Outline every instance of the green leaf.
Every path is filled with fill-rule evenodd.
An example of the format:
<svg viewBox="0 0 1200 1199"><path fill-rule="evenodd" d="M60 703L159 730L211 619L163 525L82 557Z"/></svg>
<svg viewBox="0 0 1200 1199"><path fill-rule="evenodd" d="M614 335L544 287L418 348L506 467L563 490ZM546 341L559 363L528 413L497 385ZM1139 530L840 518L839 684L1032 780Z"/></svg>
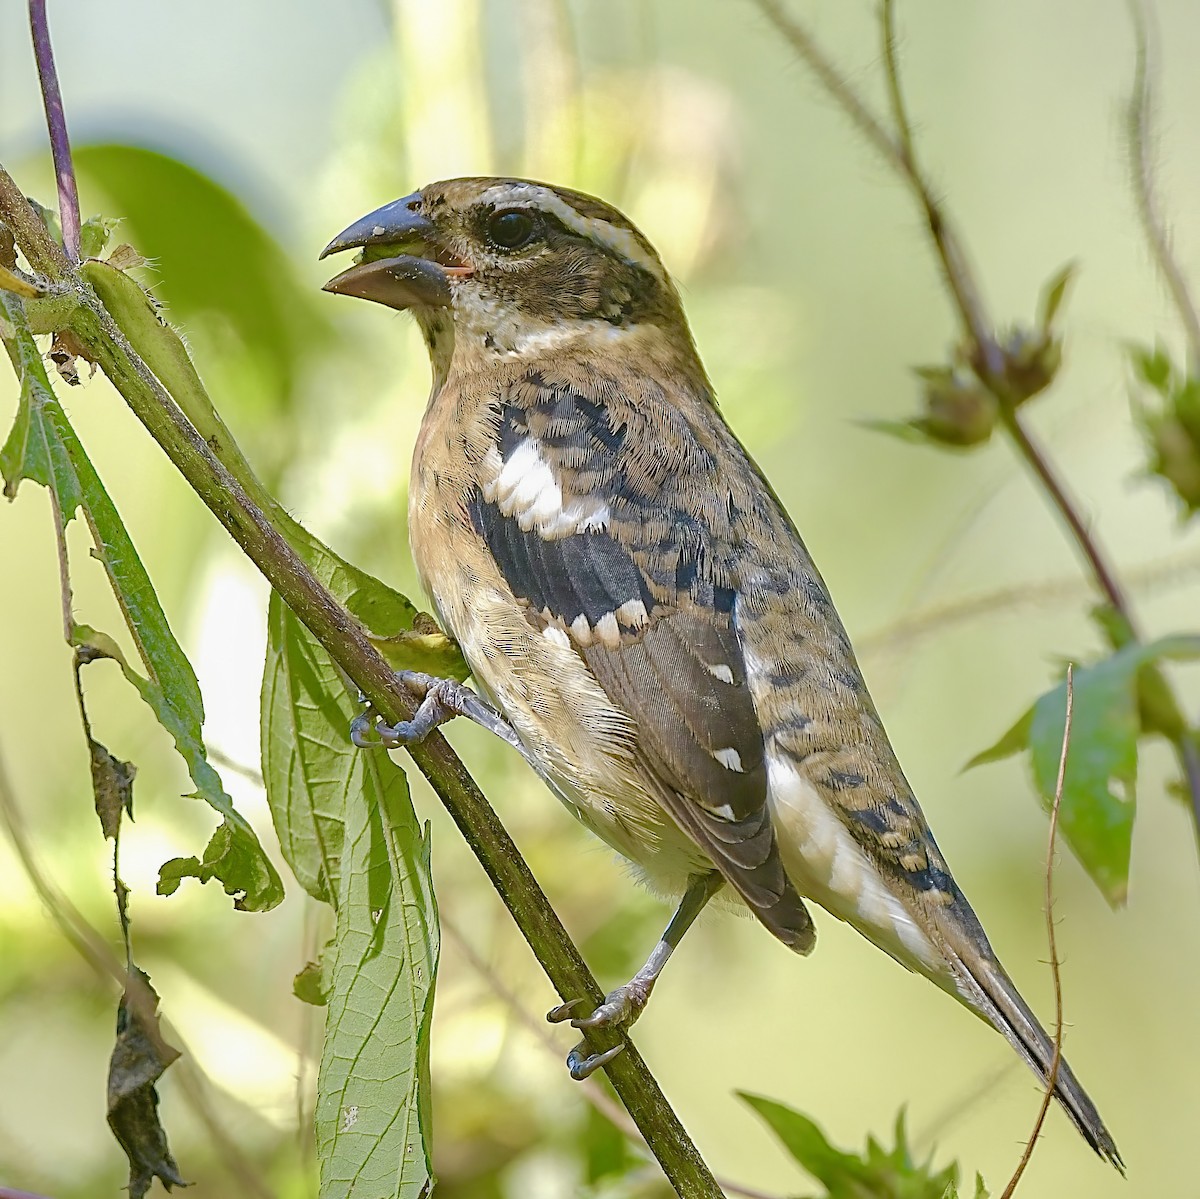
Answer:
<svg viewBox="0 0 1200 1199"><path fill-rule="evenodd" d="M1071 261L1048 281L1041 293L1039 300L1037 320L1039 326L1044 332L1048 332L1060 308L1067 289L1076 272L1076 265Z"/></svg>
<svg viewBox="0 0 1200 1199"><path fill-rule="evenodd" d="M63 443L44 419L44 412L58 407L35 342L28 332L20 302L9 293L0 292L0 312L13 333L5 338L15 347L21 384L17 416L0 452L0 468L5 480L4 495L11 500L15 498L20 482L28 479L50 489L55 495L64 520L68 520L83 502L78 480Z"/></svg>
<svg viewBox="0 0 1200 1199"><path fill-rule="evenodd" d="M279 876L261 848L252 828L237 811L207 759L202 737L203 703L195 673L170 629L151 582L116 509L54 395L17 299L0 292L0 306L11 329L22 373L22 398L17 421L0 455L8 490L14 490L21 478L31 478L52 490L65 524L81 508L92 533L96 555L103 564L147 676L132 669L112 640L83 625L75 626L71 643L89 647L96 655L113 658L173 739L197 787L196 797L204 799L225 818L199 862L192 858L168 864L166 894L173 890L184 873L218 878L239 909L264 910L276 905L284 895Z"/></svg>
<svg viewBox="0 0 1200 1199"><path fill-rule="evenodd" d="M418 615L412 628L390 637L371 636L371 641L395 670L413 670L444 678L452 678L462 681L469 677L470 671L457 644L436 626L434 621L423 613Z"/></svg>
<svg viewBox="0 0 1200 1199"><path fill-rule="evenodd" d="M83 223L80 230L80 253L83 259L98 258L107 245L112 231L120 222L96 214Z"/></svg>
<svg viewBox="0 0 1200 1199"><path fill-rule="evenodd" d="M739 1091L739 1096L763 1119L797 1163L827 1189L822 1199L947 1199L957 1194L958 1166L953 1164L934 1172L931 1160L921 1163L914 1162L907 1141L903 1110L897 1117L894 1149L886 1151L873 1137L869 1137L865 1155L850 1154L833 1146L817 1124L802 1114L773 1100Z"/></svg>
<svg viewBox="0 0 1200 1199"><path fill-rule="evenodd" d="M143 147L115 144L77 146L73 154L82 189L97 188L124 222L123 234L156 264L162 291L178 320L191 330L205 329L222 355L213 357L213 370L256 381L253 397L266 415L273 418L287 404L303 378L310 356L327 342L330 325L277 242L232 193L189 164ZM237 368L225 373L226 363Z"/></svg>
<svg viewBox="0 0 1200 1199"><path fill-rule="evenodd" d="M908 444L927 446L931 444L931 438L915 420L900 421L890 419L864 418L853 421L859 427L895 438Z"/></svg>
<svg viewBox="0 0 1200 1199"><path fill-rule="evenodd" d="M403 774L382 751L360 751L381 802L370 802L365 793L351 794L346 814L346 836L339 890L325 1040L318 1086L316 1133L321 1170L320 1199L417 1199L431 1191L429 1084L429 1028L438 951L437 917L430 877L428 832L422 837Z"/></svg>
<svg viewBox="0 0 1200 1199"><path fill-rule="evenodd" d="M1033 718L1032 707L1018 719L1016 723L991 746L973 757L963 767L964 771L986 764L1002 760L1022 752L1028 748L1030 730Z"/></svg>
<svg viewBox="0 0 1200 1199"><path fill-rule="evenodd" d="M365 769L366 757L349 739L350 724L360 711L342 675L313 636L276 594L272 594L268 612L268 645L261 696L262 763L267 796L282 851L298 881L313 897L337 907L345 809L350 798L365 791L370 802L379 802L371 790L375 776ZM390 639L411 628L419 613L404 596L348 563L296 526L289 538L325 586L373 633Z"/></svg>
<svg viewBox="0 0 1200 1199"><path fill-rule="evenodd" d="M1200 635L1176 635L1146 644L1131 644L1096 664L1075 670L1073 723L1059 819L1063 835L1109 903L1117 907L1126 900L1133 825L1135 820L1138 741L1143 729L1139 713L1140 680L1151 663L1164 659L1185 660L1200 657ZM994 746L975 757L969 765L993 761L1029 747L1036 786L1047 809L1052 804L1056 786L1066 708L1066 681L1046 692Z"/></svg>
<svg viewBox="0 0 1200 1199"><path fill-rule="evenodd" d="M1135 374L1139 379L1161 395L1167 397L1170 393L1175 372L1171 359L1165 348L1160 343L1152 349L1132 343L1128 348Z"/></svg>
<svg viewBox="0 0 1200 1199"><path fill-rule="evenodd" d="M313 1006L326 1006L329 1000L330 982L328 975L327 959L332 958L336 950L332 942L325 946L317 962L308 962L293 978L293 994L300 1000Z"/></svg>

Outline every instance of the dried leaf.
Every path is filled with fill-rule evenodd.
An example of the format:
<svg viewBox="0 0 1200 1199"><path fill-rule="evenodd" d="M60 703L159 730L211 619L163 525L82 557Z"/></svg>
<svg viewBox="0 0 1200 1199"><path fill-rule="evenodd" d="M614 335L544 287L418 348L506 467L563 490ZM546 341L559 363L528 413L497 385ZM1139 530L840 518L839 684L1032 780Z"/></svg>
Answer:
<svg viewBox="0 0 1200 1199"><path fill-rule="evenodd" d="M142 1199L157 1177L166 1190L188 1185L180 1175L158 1115L158 1096L155 1085L169 1065L179 1057L179 1052L164 1041L158 1028L158 998L145 973L135 967L118 1007L117 1036L110 1062L107 1090L108 1124L129 1160L130 1171L128 1188L131 1199Z"/></svg>
<svg viewBox="0 0 1200 1199"><path fill-rule="evenodd" d="M133 763L116 758L103 744L89 738L89 750L95 807L106 839L115 839L118 835L123 814L128 814L132 819L132 787L137 770Z"/></svg>

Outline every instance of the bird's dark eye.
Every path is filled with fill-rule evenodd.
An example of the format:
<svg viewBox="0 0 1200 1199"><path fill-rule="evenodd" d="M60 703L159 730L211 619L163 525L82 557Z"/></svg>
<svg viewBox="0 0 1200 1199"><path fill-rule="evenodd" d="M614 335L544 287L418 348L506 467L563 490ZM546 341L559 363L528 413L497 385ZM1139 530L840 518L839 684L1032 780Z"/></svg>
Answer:
<svg viewBox="0 0 1200 1199"><path fill-rule="evenodd" d="M527 245L537 238L539 231L539 224L526 209L507 209L494 212L487 221L486 232L488 238L496 247L506 250L515 250Z"/></svg>

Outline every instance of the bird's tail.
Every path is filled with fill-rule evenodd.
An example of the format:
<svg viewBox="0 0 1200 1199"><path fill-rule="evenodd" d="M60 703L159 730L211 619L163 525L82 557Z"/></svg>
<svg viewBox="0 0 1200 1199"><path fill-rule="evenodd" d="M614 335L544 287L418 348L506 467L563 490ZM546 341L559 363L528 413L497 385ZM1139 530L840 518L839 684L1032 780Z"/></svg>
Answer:
<svg viewBox="0 0 1200 1199"><path fill-rule="evenodd" d="M1054 1044L995 957L988 958L977 952L961 955L945 946L959 997L1000 1032L1045 1085L1049 1082L1054 1054ZM1065 1060L1060 1057L1053 1094L1081 1134L1097 1153L1124 1174L1124 1164L1113 1139L1092 1102Z"/></svg>

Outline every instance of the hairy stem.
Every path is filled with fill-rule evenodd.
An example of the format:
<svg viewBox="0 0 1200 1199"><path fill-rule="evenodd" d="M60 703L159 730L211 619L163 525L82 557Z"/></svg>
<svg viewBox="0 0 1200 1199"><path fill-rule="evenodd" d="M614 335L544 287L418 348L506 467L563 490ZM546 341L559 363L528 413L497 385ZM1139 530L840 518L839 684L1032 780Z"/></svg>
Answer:
<svg viewBox="0 0 1200 1199"><path fill-rule="evenodd" d="M29 17L35 56L51 145L59 198L59 215L66 254L72 262L79 262L81 225L77 183L71 153L64 108L55 65L49 30L46 0L29 0Z"/></svg>
<svg viewBox="0 0 1200 1199"><path fill-rule="evenodd" d="M1055 791L1050 816L1045 875L1045 920L1055 1003L1055 1022L1052 1057L1042 1100L1029 1141L1000 1199L1011 1199L1028 1165L1053 1100L1061 1062L1064 1025L1063 997L1060 966L1053 910L1054 899L1053 880L1057 831L1071 737L1074 704L1073 665L1068 663L1066 674L1066 704L1063 735Z"/></svg>
<svg viewBox="0 0 1200 1199"><path fill-rule="evenodd" d="M388 722L412 719L414 704L356 620L325 589L238 480L223 465L78 276L60 268L49 271L53 279L76 289L81 303L73 318L72 330L185 479L330 656ZM584 998L599 1005L603 994L516 847L471 775L443 738L436 733L408 751L457 824L563 1002ZM722 1192L636 1049L630 1044L605 1067L612 1084L678 1194L686 1199L721 1199ZM27 260L53 263L47 230L28 214L28 205L0 166L0 217L15 231ZM611 1033L590 1038L601 1051L615 1042ZM10 212L7 198L16 195L26 213Z"/></svg>
<svg viewBox="0 0 1200 1199"><path fill-rule="evenodd" d="M1192 369L1200 372L1200 316L1181 267L1173 251L1168 227L1158 205L1151 158L1153 102L1151 52L1147 18L1141 0L1129 0L1135 36L1136 58L1134 83L1127 110L1127 132L1129 140L1132 183L1139 218L1154 260L1166 284L1187 336Z"/></svg>

